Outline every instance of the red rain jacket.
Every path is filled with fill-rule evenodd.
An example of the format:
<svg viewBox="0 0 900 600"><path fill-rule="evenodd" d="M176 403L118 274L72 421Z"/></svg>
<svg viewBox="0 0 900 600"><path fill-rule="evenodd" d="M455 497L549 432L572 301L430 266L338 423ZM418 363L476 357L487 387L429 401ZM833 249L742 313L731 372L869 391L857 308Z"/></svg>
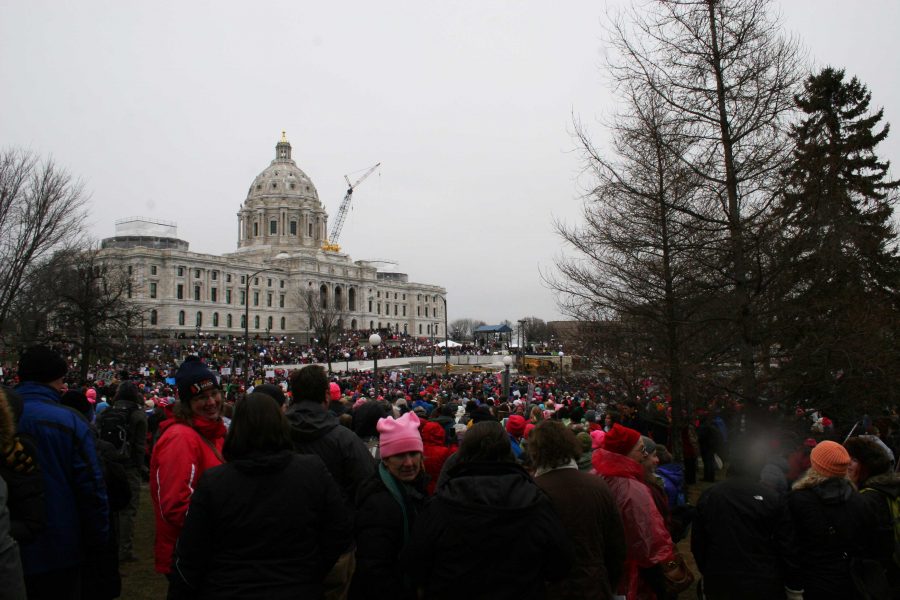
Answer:
<svg viewBox="0 0 900 600"><path fill-rule="evenodd" d="M173 419L167 420L160 424L161 434L153 450L150 467L150 488L156 523L155 550L155 570L160 573L170 573L175 544L181 531L192 495L201 474L209 468L222 464L221 452L226 432L223 422L195 418L191 426Z"/></svg>
<svg viewBox="0 0 900 600"><path fill-rule="evenodd" d="M648 568L675 558L676 550L669 533L653 499L652 494L644 480L644 472L640 464L627 457L601 448L593 452L592 463L597 473L604 477L612 492L622 517L626 546L626 557L623 574L617 593L626 595L628 599L652 600L657 597L639 576L639 568Z"/></svg>

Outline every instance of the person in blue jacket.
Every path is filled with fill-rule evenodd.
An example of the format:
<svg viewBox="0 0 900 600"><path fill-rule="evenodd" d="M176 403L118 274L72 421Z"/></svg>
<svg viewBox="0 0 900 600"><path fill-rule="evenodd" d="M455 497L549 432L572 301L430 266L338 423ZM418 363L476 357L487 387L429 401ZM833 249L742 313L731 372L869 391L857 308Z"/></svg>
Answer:
<svg viewBox="0 0 900 600"><path fill-rule="evenodd" d="M81 596L80 572L84 558L106 543L109 532L109 513L107 495L96 453L93 437L86 419L76 411L60 404L60 397L68 367L65 360L56 352L45 347L38 346L27 349L21 356L18 367L19 383L15 390L24 402L18 426L19 433L30 437L36 445L38 462L44 480L48 526L32 541L22 546L22 563L29 600L79 600Z"/></svg>

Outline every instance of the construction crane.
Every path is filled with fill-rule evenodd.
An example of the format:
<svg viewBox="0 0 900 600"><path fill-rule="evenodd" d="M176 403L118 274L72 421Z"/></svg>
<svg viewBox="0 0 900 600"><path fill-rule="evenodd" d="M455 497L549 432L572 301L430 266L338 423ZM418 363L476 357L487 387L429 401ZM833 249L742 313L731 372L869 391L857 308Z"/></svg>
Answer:
<svg viewBox="0 0 900 600"><path fill-rule="evenodd" d="M348 186L347 191L339 207L331 233L328 239L322 244L322 249L326 251L339 252L340 248L338 241L343 225L350 207L353 191L380 166L380 162L367 170L355 183L351 183L347 175L344 176Z"/></svg>

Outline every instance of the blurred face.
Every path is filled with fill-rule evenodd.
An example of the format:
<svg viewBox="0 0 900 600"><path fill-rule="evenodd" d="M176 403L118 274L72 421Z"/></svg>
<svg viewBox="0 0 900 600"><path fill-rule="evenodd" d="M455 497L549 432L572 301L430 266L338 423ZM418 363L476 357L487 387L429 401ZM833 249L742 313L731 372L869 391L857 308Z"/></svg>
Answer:
<svg viewBox="0 0 900 600"><path fill-rule="evenodd" d="M411 482L417 477L422 467L422 453L413 451L394 455L383 459L382 460L389 472L397 479L404 482Z"/></svg>
<svg viewBox="0 0 900 600"><path fill-rule="evenodd" d="M848 478L855 484L859 484L860 466L859 461L855 458L851 458L850 463L848 469Z"/></svg>
<svg viewBox="0 0 900 600"><path fill-rule="evenodd" d="M218 389L214 389L204 392L190 400L191 412L196 416L202 417L209 420L216 420L220 417L223 403L222 391Z"/></svg>

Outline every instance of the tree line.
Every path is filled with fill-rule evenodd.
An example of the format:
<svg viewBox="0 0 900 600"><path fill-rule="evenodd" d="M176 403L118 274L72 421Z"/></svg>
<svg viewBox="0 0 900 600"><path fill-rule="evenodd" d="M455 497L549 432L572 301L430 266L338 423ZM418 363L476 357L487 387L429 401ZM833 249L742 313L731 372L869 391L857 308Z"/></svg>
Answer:
<svg viewBox="0 0 900 600"><path fill-rule="evenodd" d="M892 218L899 182L890 178L888 161L878 158L877 147L890 132L881 109L871 106L871 94L864 84L835 66L810 72L796 40L784 37L770 0L660 0L623 10L609 20L610 57L607 70L620 104L605 126L609 141L595 143L586 126L577 120L574 129L592 180L578 224L555 223L569 253L546 280L558 293L562 311L581 322L580 348L625 383L650 374L663 383L670 395L676 425L690 412L694 401L721 394L738 399L755 412L774 405L824 409L839 417L896 405L900 371L898 348L898 237Z"/></svg>

